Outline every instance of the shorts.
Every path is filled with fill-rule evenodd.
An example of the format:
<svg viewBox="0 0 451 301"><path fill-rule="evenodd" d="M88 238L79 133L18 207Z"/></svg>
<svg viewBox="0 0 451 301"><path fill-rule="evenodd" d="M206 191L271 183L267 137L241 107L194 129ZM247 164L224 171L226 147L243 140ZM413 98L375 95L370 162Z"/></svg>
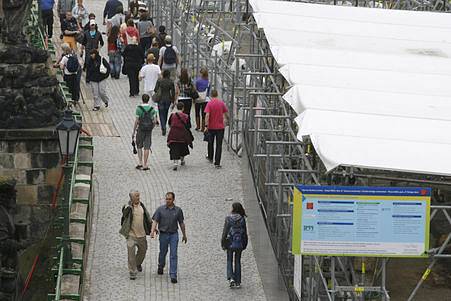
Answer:
<svg viewBox="0 0 451 301"><path fill-rule="evenodd" d="M138 149L145 148L143 149L149 150L151 147L152 139L152 131L141 131L138 129L136 137L136 145Z"/></svg>

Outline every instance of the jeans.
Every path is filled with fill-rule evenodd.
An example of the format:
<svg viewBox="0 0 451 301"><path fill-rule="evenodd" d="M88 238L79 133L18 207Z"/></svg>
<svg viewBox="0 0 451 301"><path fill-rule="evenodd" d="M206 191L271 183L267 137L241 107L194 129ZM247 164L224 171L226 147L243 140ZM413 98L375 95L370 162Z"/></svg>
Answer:
<svg viewBox="0 0 451 301"><path fill-rule="evenodd" d="M234 280L236 284L241 284L241 254L242 250L234 250L228 249L227 252L227 279Z"/></svg>
<svg viewBox="0 0 451 301"><path fill-rule="evenodd" d="M210 134L210 138L208 142L208 158L209 160L213 160L213 155L215 155L214 158L214 164L216 165L220 165L221 158L222 152L222 144L224 136L224 129L208 129L208 130ZM216 148L214 151L214 142L216 138Z"/></svg>
<svg viewBox="0 0 451 301"><path fill-rule="evenodd" d="M178 231L174 233L160 233L159 238L160 245L160 249L158 263L158 268L164 268L166 260L166 256L168 251L168 246L170 249L170 267L169 272L170 278L177 278L177 250L179 239Z"/></svg>
<svg viewBox="0 0 451 301"><path fill-rule="evenodd" d="M140 45L142 49L144 54L145 54L147 50L151 47L152 39L151 37L145 37L140 39Z"/></svg>
<svg viewBox="0 0 451 301"><path fill-rule="evenodd" d="M160 125L162 130L166 130L166 128L168 117L169 110L171 103L170 101L165 101L161 100L158 104L158 109L160 121Z"/></svg>
<svg viewBox="0 0 451 301"><path fill-rule="evenodd" d="M119 78L121 71L122 59L121 55L119 51L115 51L117 52L110 52L108 53L109 59L109 63L111 67L111 76L117 78Z"/></svg>
<svg viewBox="0 0 451 301"><path fill-rule="evenodd" d="M42 22L44 26L44 30L45 28L47 33L48 38L52 38L53 32L53 10L51 9L49 10L42 10L41 12Z"/></svg>
<svg viewBox="0 0 451 301"><path fill-rule="evenodd" d="M131 96L138 95L139 95L139 77L138 79L140 69L139 66L128 66L127 69L127 74L129 81L129 86L130 90L129 92Z"/></svg>

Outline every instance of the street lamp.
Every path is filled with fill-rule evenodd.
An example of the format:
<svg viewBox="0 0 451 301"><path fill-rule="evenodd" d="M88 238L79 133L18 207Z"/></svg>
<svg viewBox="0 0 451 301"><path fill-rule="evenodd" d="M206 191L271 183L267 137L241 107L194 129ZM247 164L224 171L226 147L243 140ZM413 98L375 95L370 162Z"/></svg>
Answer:
<svg viewBox="0 0 451 301"><path fill-rule="evenodd" d="M81 124L76 122L71 110L66 110L64 113L63 119L56 127L58 134L60 153L62 158L64 158L64 204L63 208L64 216L64 228L62 237L62 241L64 248L64 263L70 267L72 264L72 257L70 243L70 194L70 182L72 167L69 163L69 158L75 153L78 141L79 132L81 128Z"/></svg>
<svg viewBox="0 0 451 301"><path fill-rule="evenodd" d="M58 133L60 152L61 156L66 159L66 164L68 164L68 158L75 153L76 147L81 126L80 124L76 122L73 116L72 111L66 110L64 114L63 120L55 127Z"/></svg>

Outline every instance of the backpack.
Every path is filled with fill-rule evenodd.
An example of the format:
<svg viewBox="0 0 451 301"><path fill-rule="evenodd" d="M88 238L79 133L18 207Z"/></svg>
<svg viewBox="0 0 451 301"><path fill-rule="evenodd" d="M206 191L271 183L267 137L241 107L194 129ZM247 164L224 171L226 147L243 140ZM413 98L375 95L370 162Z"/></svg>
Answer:
<svg viewBox="0 0 451 301"><path fill-rule="evenodd" d="M229 245L228 249L243 249L245 248L244 237L244 218L240 218L240 219L236 221L230 220L232 224L230 228L228 233L227 238Z"/></svg>
<svg viewBox="0 0 451 301"><path fill-rule="evenodd" d="M73 73L77 72L79 68L79 63L76 55L74 54L72 54L67 56L68 58L66 65L66 68L68 72Z"/></svg>
<svg viewBox="0 0 451 301"><path fill-rule="evenodd" d="M166 48L164 52L163 58L163 62L166 64L170 65L171 64L175 64L176 62L177 56L175 50L174 50L172 45L170 46L166 46Z"/></svg>
<svg viewBox="0 0 451 301"><path fill-rule="evenodd" d="M152 131L152 130L154 127L153 119L151 115L151 113L154 109L151 106L149 111L147 111L141 106L138 107L142 110L143 114L139 119L139 130L144 131Z"/></svg>

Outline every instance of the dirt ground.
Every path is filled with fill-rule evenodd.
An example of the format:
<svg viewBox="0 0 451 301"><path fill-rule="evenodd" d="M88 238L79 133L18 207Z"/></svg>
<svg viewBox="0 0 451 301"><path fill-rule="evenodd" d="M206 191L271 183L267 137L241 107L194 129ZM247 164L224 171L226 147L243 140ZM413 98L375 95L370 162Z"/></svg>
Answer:
<svg viewBox="0 0 451 301"><path fill-rule="evenodd" d="M390 260L387 266L387 281L389 293L392 301L406 301L418 282L421 278L429 263L429 260L407 259L390 259ZM451 264L450 260L441 260L434 266L426 281L422 285L415 296L414 301L451 301Z"/></svg>

